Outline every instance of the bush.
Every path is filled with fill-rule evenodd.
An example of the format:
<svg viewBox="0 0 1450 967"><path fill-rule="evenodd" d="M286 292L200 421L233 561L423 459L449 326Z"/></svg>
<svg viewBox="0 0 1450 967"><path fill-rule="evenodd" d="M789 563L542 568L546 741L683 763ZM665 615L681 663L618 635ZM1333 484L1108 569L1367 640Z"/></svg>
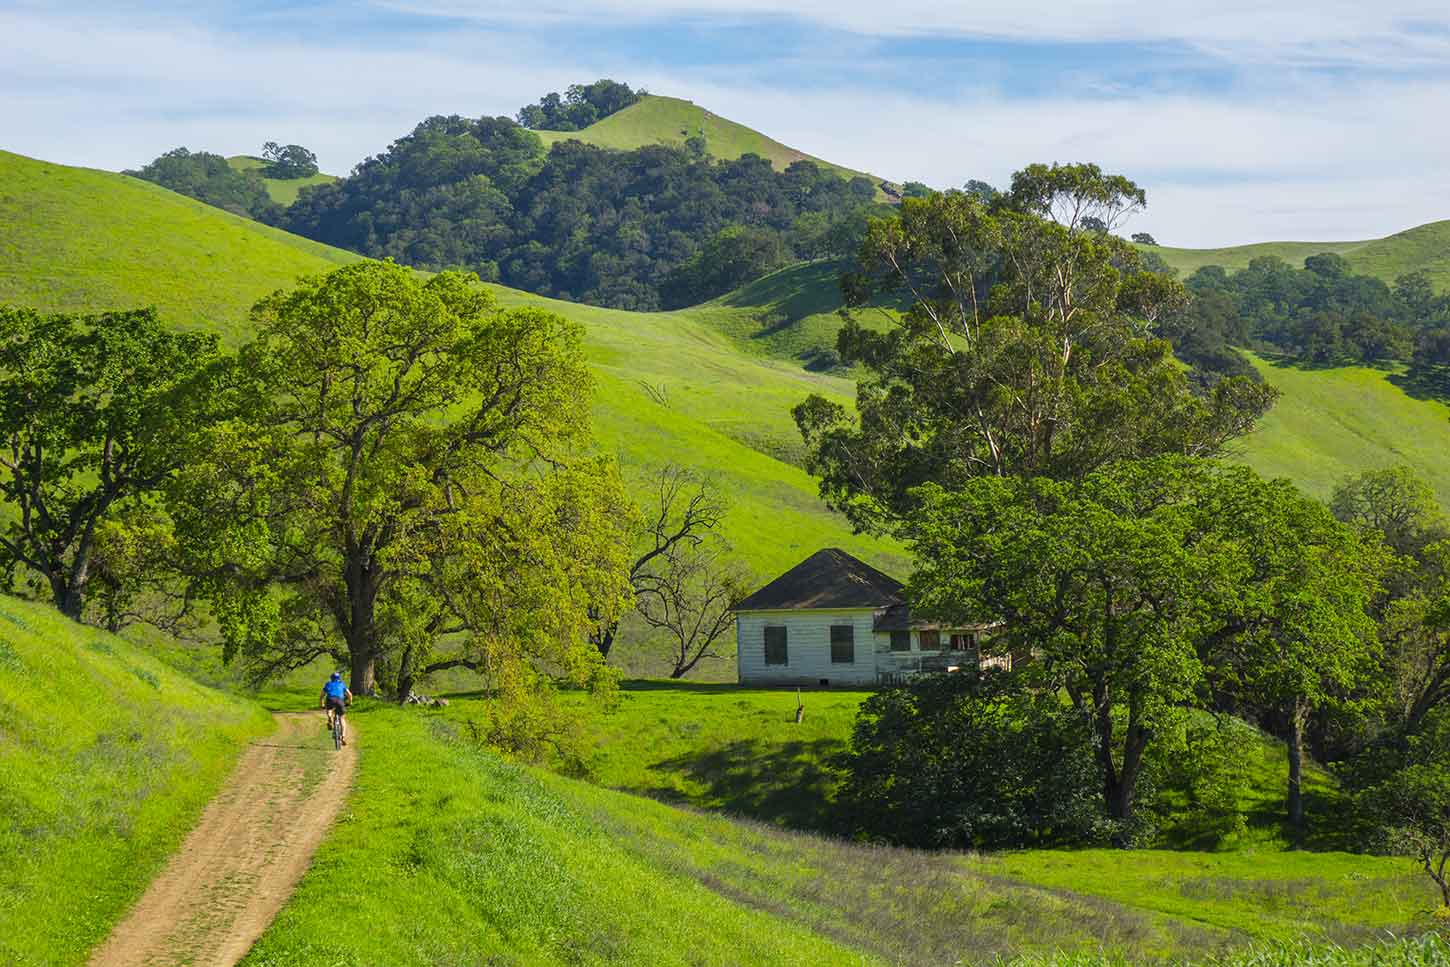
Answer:
<svg viewBox="0 0 1450 967"><path fill-rule="evenodd" d="M963 674L931 676L873 696L863 704L854 729L851 750L842 758L846 774L839 800L845 820L863 837L928 848L999 848L1077 844L1106 841L1112 831L1102 813L1101 784L1086 723L1052 696L1021 691L1007 674L991 673L978 677Z"/></svg>

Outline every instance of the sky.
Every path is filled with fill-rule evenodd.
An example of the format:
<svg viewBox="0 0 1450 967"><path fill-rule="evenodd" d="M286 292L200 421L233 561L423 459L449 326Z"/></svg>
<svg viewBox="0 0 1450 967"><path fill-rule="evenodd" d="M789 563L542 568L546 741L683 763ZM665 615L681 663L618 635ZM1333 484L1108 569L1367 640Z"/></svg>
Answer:
<svg viewBox="0 0 1450 967"><path fill-rule="evenodd" d="M1151 232L1162 244L1204 247L1283 239L1346 240L1378 237L1450 215L1450 5L1441 0L1157 0L1151 4L1096 0L609 0L587 3L570 0L148 0L140 2L0 0L0 148L52 161L116 170L137 167L175 145L227 154L257 153L265 140L301 143L316 151L324 170L342 174L432 114L509 115L546 92L604 76L693 101L811 154L896 181L917 180L942 189L978 179L1004 186L1015 169L1036 161L1093 161L1144 186L1150 203L1127 230Z"/></svg>

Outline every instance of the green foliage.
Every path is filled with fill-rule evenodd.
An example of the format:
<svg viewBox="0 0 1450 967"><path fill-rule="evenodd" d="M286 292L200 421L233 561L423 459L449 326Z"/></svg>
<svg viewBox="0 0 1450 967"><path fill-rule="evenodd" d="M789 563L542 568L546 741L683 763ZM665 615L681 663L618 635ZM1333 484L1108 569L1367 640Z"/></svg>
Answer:
<svg viewBox="0 0 1450 967"><path fill-rule="evenodd" d="M125 171L127 175L146 180L238 215L273 224L281 218L282 210L272 199L260 177L253 172L234 169L225 157L207 152L191 152L183 146L165 153L139 170Z"/></svg>
<svg viewBox="0 0 1450 967"><path fill-rule="evenodd" d="M1394 767L1383 778L1361 791L1357 800L1360 811L1375 829L1380 846L1413 857L1439 889L1443 908L1450 908L1450 709L1442 708L1429 714L1415 734L1410 735L1397 755L1389 750Z"/></svg>
<svg viewBox="0 0 1450 967"><path fill-rule="evenodd" d="M805 160L779 172L757 155L719 162L683 147L651 145L620 153L572 141L558 143L545 157L537 136L507 120L433 117L339 183L306 191L287 213L286 227L303 235L377 257L392 257L418 268L465 267L492 281L563 299L644 311L702 301L783 264L791 254L818 251L823 244L819 227L804 223L799 244L793 234L800 215L814 213L842 216L872 205L876 189L867 179L846 180Z"/></svg>
<svg viewBox="0 0 1450 967"><path fill-rule="evenodd" d="M1195 330L1194 341L1206 345L1268 346L1314 364L1379 363L1394 359L1410 361L1418 334L1434 333L1450 323L1450 297L1429 296L1426 279L1403 278L1394 289L1374 276L1355 274L1343 256L1326 253L1310 256L1300 270L1272 257L1255 258L1246 268L1231 274L1217 268L1199 269L1186 283L1197 296L1210 298L1209 308L1176 323L1178 331ZM1423 360L1427 365L1441 365L1443 359Z"/></svg>
<svg viewBox="0 0 1450 967"><path fill-rule="evenodd" d="M0 830L0 961L17 967L81 964L169 858L228 774L244 741L264 733L271 722L256 706L197 685L121 639L68 621L47 607L0 596Z"/></svg>
<svg viewBox="0 0 1450 967"><path fill-rule="evenodd" d="M187 438L221 416L212 397L211 370L219 360L215 336L178 333L163 324L152 310L112 312L93 316L43 315L33 310L0 306L0 473L0 497L12 511L0 537L0 568L25 568L41 581L58 609L78 619L85 607L98 533L125 503L145 502L165 485L186 461Z"/></svg>
<svg viewBox="0 0 1450 967"><path fill-rule="evenodd" d="M863 703L843 765L847 774L838 801L844 823L869 838L925 848L983 849L1085 844L1107 833L1100 793L1101 778L1094 760L1091 731L1084 718L1063 707L1051 693L1024 691L1007 682L1005 673L980 677L939 674L873 696Z"/></svg>
<svg viewBox="0 0 1450 967"><path fill-rule="evenodd" d="M315 153L300 145L293 144L283 145L269 141L263 146L262 159L267 165L265 170L267 177L280 180L303 179L317 175L319 170Z"/></svg>
<svg viewBox="0 0 1450 967"><path fill-rule="evenodd" d="M677 308L695 304L732 290L782 267L788 259L787 251L780 234L772 229L734 225L721 230L703 243L693 256L670 272L660 284L661 301L666 308Z"/></svg>
<svg viewBox="0 0 1450 967"><path fill-rule="evenodd" d="M632 90L629 85L607 79L601 79L587 85L571 85L562 97L556 91L545 95L539 102L527 106L518 111L517 120L522 127L558 131L576 131L585 128L638 102L645 92Z"/></svg>
<svg viewBox="0 0 1450 967"><path fill-rule="evenodd" d="M1167 344L1145 336L1155 321L1182 301L1183 293L1171 280L1140 271L1132 247L1110 235L1081 230L1083 217L1114 218L1141 204L1141 191L1118 176L1104 176L1091 166L1033 167L1020 173L1014 208L989 209L964 192L903 201L898 218L873 221L859 270L844 279L848 304L858 307L888 295L911 303L897 326L877 333L849 319L837 342L843 360L863 366L854 415L828 399L810 398L794 414L809 449L808 466L820 479L823 496L860 526L883 528L911 513L913 488L932 480L951 488L980 475L1077 477L1111 461L1164 453L1211 454L1250 428L1272 401L1273 392L1242 380L1225 380L1206 398L1192 393Z"/></svg>
<svg viewBox="0 0 1450 967"><path fill-rule="evenodd" d="M526 688L541 662L581 685L599 679L598 654L584 641L594 614L617 614L625 598L625 537L631 516L611 463L570 458L587 439L587 414L576 404L590 382L582 360L577 326L539 309L499 310L489 294L455 272L422 281L391 263L369 263L339 270L268 298L255 309L261 337L243 349L237 373L245 400L244 418L215 430L170 494L190 573L213 600L229 652L242 654L262 677L327 657L351 663L353 692L370 694L378 678L401 697L430 673L462 666L493 675L500 689Z"/></svg>

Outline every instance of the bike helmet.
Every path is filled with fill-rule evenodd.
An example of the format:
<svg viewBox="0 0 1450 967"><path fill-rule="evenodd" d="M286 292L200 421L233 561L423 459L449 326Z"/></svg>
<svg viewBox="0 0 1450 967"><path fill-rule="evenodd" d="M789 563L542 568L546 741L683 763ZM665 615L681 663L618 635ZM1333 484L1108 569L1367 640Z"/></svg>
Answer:
<svg viewBox="0 0 1450 967"><path fill-rule="evenodd" d="M341 676L340 672L335 671L332 672L330 677L332 681L340 681L342 676Z"/></svg>

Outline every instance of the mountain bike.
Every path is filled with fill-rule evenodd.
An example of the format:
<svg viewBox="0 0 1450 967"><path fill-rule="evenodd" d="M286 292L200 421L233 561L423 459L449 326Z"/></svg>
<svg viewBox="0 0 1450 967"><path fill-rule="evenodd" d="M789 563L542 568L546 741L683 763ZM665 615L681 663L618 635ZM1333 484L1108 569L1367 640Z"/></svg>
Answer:
<svg viewBox="0 0 1450 967"><path fill-rule="evenodd" d="M334 740L335 750L339 751L343 746L345 735L344 716L340 710L333 713L333 718L332 735Z"/></svg>

